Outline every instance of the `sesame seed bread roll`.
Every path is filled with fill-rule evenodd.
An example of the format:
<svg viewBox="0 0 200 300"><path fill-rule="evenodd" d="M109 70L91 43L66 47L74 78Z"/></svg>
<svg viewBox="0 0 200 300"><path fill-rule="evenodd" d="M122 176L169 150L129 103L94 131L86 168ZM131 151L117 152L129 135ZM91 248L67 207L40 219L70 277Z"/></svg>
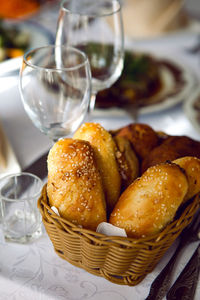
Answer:
<svg viewBox="0 0 200 300"><path fill-rule="evenodd" d="M78 139L89 141L92 146L94 150L98 168L100 172L102 179L108 210L108 212L111 212L119 197L121 188L121 177L119 171L118 166L115 155L116 151L116 146L110 133L103 128L100 124L96 123L84 123L75 133L73 138Z"/></svg>
<svg viewBox="0 0 200 300"><path fill-rule="evenodd" d="M179 166L175 164L164 163L149 168L142 176L137 179L124 191L111 214L109 222L114 225L125 229L128 236L130 237L139 238L155 234L161 231L167 224L173 220L177 210L182 202L188 190L188 182L186 176Z"/></svg>
<svg viewBox="0 0 200 300"><path fill-rule="evenodd" d="M113 139L114 140L117 147L116 156L117 161L118 163L120 175L121 175L122 191L130 185L139 175L139 161L135 153L130 144L129 140L122 136L114 136Z"/></svg>
<svg viewBox="0 0 200 300"><path fill-rule="evenodd" d="M100 175L96 165L93 148L91 146L87 141L68 139L62 139L55 143L49 153L47 162L48 170L48 174L47 193L50 205L56 207L62 217L78 225L81 225L85 228L95 230L100 222L106 221L106 207L104 193Z"/></svg>
<svg viewBox="0 0 200 300"><path fill-rule="evenodd" d="M177 164L182 168L184 169L188 180L189 186L188 191L185 197L183 202L185 202L190 199L195 195L200 192L200 159L199 159L195 157L187 156L174 160L173 162Z"/></svg>

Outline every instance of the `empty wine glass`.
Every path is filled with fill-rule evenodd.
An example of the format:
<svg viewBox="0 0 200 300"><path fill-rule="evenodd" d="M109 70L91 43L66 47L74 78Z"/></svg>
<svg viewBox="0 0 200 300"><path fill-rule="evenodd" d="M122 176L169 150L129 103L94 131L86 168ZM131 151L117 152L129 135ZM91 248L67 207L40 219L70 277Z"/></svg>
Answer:
<svg viewBox="0 0 200 300"><path fill-rule="evenodd" d="M124 46L124 38L122 17L120 1L116 0L100 0L96 1L92 0L66 0L62 1L58 20L56 38L56 45L62 45L62 44L75 46L87 54L90 64L92 75L92 94L90 104L90 110L94 110L96 95L99 91L110 87L120 76L123 68Z"/></svg>
<svg viewBox="0 0 200 300"><path fill-rule="evenodd" d="M35 126L48 136L54 141L73 133L80 125L84 119L88 110L91 93L91 77L90 66L86 55L79 50L71 47L60 46L53 46L49 45L31 50L24 55L23 62L20 72L20 90L21 96L25 110Z"/></svg>

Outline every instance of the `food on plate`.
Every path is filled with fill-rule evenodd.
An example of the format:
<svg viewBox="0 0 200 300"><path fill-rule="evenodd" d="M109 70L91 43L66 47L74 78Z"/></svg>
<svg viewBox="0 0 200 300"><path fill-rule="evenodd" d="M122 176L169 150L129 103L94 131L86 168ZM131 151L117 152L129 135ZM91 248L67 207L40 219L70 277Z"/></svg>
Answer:
<svg viewBox="0 0 200 300"><path fill-rule="evenodd" d="M6 24L7 23L2 20L0 20L0 62L10 58L14 58L20 56L22 56L25 50L29 47L30 41L30 37L29 33L25 30L21 30L18 26L14 25L10 25Z"/></svg>
<svg viewBox="0 0 200 300"><path fill-rule="evenodd" d="M139 173L139 161L136 155L134 150L131 146L129 140L122 136L114 136L113 139L114 140L117 147L116 154L116 158L118 163L119 171L121 176L122 186L121 190L123 190L126 188L138 177Z"/></svg>
<svg viewBox="0 0 200 300"><path fill-rule="evenodd" d="M116 152L116 145L110 133L106 130L98 123L85 123L76 131L73 137L75 139L79 139L88 141L92 146L94 150L96 162L101 175L107 204L108 212L112 210L119 197L121 188L121 178L115 154Z"/></svg>
<svg viewBox="0 0 200 300"><path fill-rule="evenodd" d="M139 101L144 98L153 96L155 94L160 90L162 86L162 82L159 70L159 62L150 55L141 53L133 53L129 51L125 51L124 68L121 76L114 85L110 88L106 90L99 92L96 99L96 107L103 107L122 106L130 104L135 104L133 103L137 102L139 106Z"/></svg>
<svg viewBox="0 0 200 300"><path fill-rule="evenodd" d="M136 111L144 108L148 108L148 111L152 111L158 107L163 108L173 105L179 101L181 101L179 95L188 84L188 79L182 66L174 62L171 59L158 57L150 53L134 52L126 49L125 54L124 67L121 75L117 81L108 89L98 92L96 99L96 107L102 109L113 108L117 108Z"/></svg>
<svg viewBox="0 0 200 300"><path fill-rule="evenodd" d="M48 174L47 193L50 205L51 206L55 206L58 210L60 215L75 224L80 225L87 229L96 230L97 225L101 222L106 221L106 206L102 182L100 174L96 163L94 151L92 147L87 141L68 139L63 139L54 144L49 153L47 162L48 170Z"/></svg>
<svg viewBox="0 0 200 300"><path fill-rule="evenodd" d="M177 164L182 168L183 168L187 176L187 177L189 184L189 188L187 193L184 199L184 203L185 202L190 199L200 191L200 159L199 159L195 157L185 156L187 157L182 157L173 161L173 162Z"/></svg>
<svg viewBox="0 0 200 300"><path fill-rule="evenodd" d="M178 165L170 163L164 163L149 168L142 176L134 181L121 195L110 217L109 222L114 225L125 229L128 236L136 238L140 238L158 233L169 223L172 221L188 190L188 183L186 175Z"/></svg>

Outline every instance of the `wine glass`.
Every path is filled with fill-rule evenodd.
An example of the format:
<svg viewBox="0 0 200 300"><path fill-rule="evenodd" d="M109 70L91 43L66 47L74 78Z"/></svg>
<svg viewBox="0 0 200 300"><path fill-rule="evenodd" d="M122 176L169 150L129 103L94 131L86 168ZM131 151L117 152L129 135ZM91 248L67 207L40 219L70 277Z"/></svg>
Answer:
<svg viewBox="0 0 200 300"><path fill-rule="evenodd" d="M56 45L62 45L62 44L74 46L85 52L89 59L92 75L92 93L90 103L90 111L94 110L96 95L99 91L110 87L120 76L123 68L124 48L124 39L122 15L120 2L117 0L100 0L96 1L92 0L64 0L61 4L58 20L56 36Z"/></svg>
<svg viewBox="0 0 200 300"><path fill-rule="evenodd" d="M91 74L90 67L87 56L79 50L71 47L49 45L31 50L26 53L23 58L23 63L20 72L20 91L22 100L25 110L35 126L48 136L55 142L60 138L65 137L76 130L80 125L86 116L91 95Z"/></svg>

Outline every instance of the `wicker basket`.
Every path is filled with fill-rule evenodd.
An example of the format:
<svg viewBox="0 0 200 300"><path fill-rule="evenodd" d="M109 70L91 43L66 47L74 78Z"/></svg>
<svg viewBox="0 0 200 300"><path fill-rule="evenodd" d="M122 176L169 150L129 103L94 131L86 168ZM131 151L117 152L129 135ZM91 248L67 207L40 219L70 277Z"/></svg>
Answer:
<svg viewBox="0 0 200 300"><path fill-rule="evenodd" d="M152 271L158 262L167 250L182 231L191 221L200 204L200 195L198 195L186 207L179 218L170 224L159 234L146 238L138 239L119 237L110 237L85 229L83 229L60 217L52 211L48 203L45 184L41 196L38 201L38 205L40 210L45 228L53 244L55 250L58 255L72 264L76 266L84 269L90 273L101 276L114 283L128 285L132 286L136 285L143 280L146 275Z"/></svg>

